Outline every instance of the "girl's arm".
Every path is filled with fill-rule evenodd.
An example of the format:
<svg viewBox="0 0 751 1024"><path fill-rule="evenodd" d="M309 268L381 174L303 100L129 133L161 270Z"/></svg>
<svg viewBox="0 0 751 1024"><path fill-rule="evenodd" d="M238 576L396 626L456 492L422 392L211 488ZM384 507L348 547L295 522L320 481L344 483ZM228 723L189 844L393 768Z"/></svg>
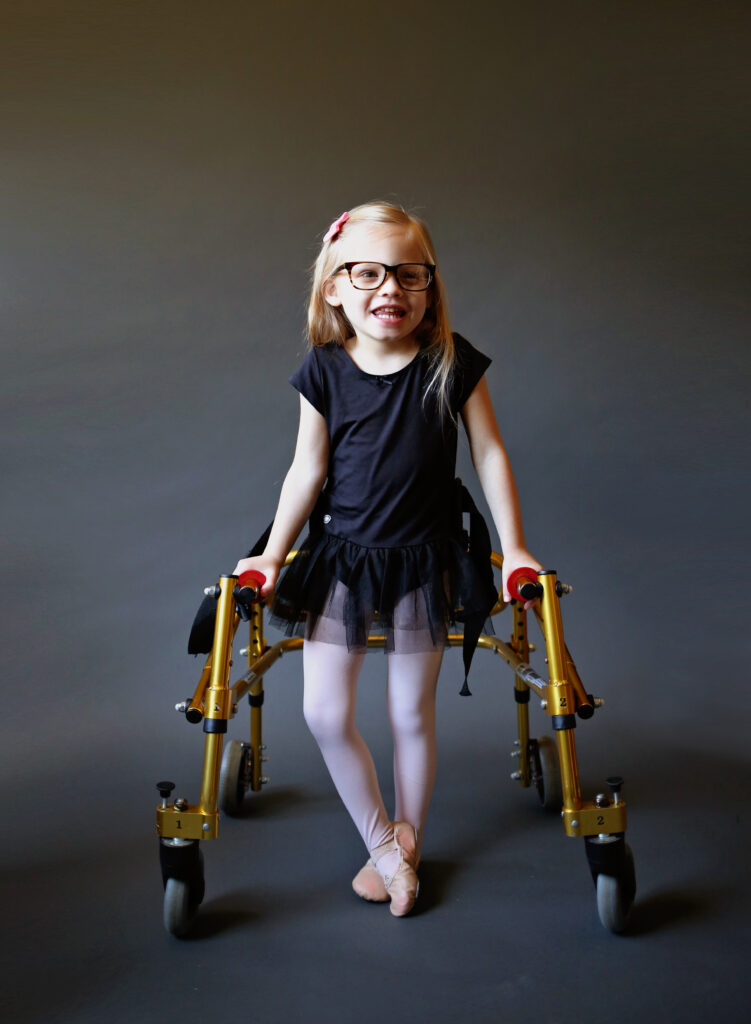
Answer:
<svg viewBox="0 0 751 1024"><path fill-rule="evenodd" d="M543 567L526 548L518 496L508 456L504 447L494 413L486 381L483 375L464 406L461 413L468 436L472 460L499 535L504 558L502 572L504 601L511 600L506 586L509 575L516 568L526 566L539 570ZM529 607L533 602L526 602L524 607Z"/></svg>
<svg viewBox="0 0 751 1024"><path fill-rule="evenodd" d="M234 576L253 568L262 572L267 578L262 590L264 595L270 594L276 583L280 570L302 527L309 516L319 495L328 472L329 443L328 432L324 418L301 394L299 428L294 458L284 480L272 529L263 555L241 559L234 570Z"/></svg>

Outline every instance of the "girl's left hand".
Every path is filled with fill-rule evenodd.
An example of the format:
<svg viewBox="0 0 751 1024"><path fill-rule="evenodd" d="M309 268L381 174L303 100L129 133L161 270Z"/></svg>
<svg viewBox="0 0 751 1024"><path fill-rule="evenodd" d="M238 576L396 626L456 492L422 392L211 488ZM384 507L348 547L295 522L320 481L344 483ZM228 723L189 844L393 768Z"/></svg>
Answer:
<svg viewBox="0 0 751 1024"><path fill-rule="evenodd" d="M525 549L514 549L504 553L504 557L502 569L503 593L503 600L507 603L511 601L511 596L508 590L508 578L515 569L528 567L536 571L541 571L543 567L538 560ZM524 602L524 609L527 610L535 604L536 599Z"/></svg>

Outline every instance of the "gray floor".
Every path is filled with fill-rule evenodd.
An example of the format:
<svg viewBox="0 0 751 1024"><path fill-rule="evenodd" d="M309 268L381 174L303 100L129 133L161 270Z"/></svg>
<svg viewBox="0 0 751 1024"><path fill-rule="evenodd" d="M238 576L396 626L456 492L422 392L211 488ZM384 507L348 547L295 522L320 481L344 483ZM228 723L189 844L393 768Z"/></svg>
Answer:
<svg viewBox="0 0 751 1024"><path fill-rule="evenodd" d="M202 734L166 708L186 686L162 694L164 743L154 743L155 723L133 742L97 752L90 767L56 772L54 764L41 766L35 784L48 789L35 804L24 801L13 818L23 837L3 877L9 944L4 999L14 1021L118 1022L255 1016L266 1021L497 1021L632 1021L640 1015L684 1022L745 1020L748 913L748 762L730 742L731 726L718 750L687 730L657 730L607 708L577 730L585 794L601 788L604 774L623 772L630 809L629 840L635 852L639 889L630 927L622 937L606 933L599 924L582 842L565 838L558 820L508 778L514 723L509 674L499 662L478 655L472 700L457 696L458 652L447 654L439 705L440 770L421 871L422 891L413 916L395 921L384 907L362 903L348 888L363 854L301 719L299 661L290 655L268 679L265 728L272 782L260 795L249 795L243 817L223 821L218 841L205 844L207 896L190 936L180 941L163 932L157 850L152 828L153 782L167 774L187 797L195 800ZM374 651L363 672L361 708L364 727L386 780L389 737L382 719L382 659ZM532 711L539 731L545 716ZM243 735L237 720L230 735Z"/></svg>

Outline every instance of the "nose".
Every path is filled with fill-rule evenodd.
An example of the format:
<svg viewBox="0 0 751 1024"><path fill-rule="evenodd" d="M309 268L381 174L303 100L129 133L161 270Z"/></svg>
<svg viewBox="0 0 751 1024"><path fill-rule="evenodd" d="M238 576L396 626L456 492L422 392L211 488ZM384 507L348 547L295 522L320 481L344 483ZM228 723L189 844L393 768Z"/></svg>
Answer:
<svg viewBox="0 0 751 1024"><path fill-rule="evenodd" d="M398 281L395 270L390 269L386 269L386 275L380 287L379 291L384 292L401 292L402 290L401 286Z"/></svg>

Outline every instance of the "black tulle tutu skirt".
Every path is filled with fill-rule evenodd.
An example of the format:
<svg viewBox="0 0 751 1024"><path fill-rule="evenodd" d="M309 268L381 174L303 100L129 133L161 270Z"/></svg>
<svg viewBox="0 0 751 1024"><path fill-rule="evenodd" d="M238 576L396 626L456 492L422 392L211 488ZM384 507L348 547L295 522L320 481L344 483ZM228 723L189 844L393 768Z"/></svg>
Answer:
<svg viewBox="0 0 751 1024"><path fill-rule="evenodd" d="M288 635L300 635L330 643L345 644L351 650L365 649L369 634L384 635L386 652L408 653L429 650L444 644L449 629L459 623L483 623L497 597L488 560L477 562L459 538L448 536L421 544L395 547L365 547L347 539L321 531L308 534L292 563L280 574L271 608L271 622Z"/></svg>

